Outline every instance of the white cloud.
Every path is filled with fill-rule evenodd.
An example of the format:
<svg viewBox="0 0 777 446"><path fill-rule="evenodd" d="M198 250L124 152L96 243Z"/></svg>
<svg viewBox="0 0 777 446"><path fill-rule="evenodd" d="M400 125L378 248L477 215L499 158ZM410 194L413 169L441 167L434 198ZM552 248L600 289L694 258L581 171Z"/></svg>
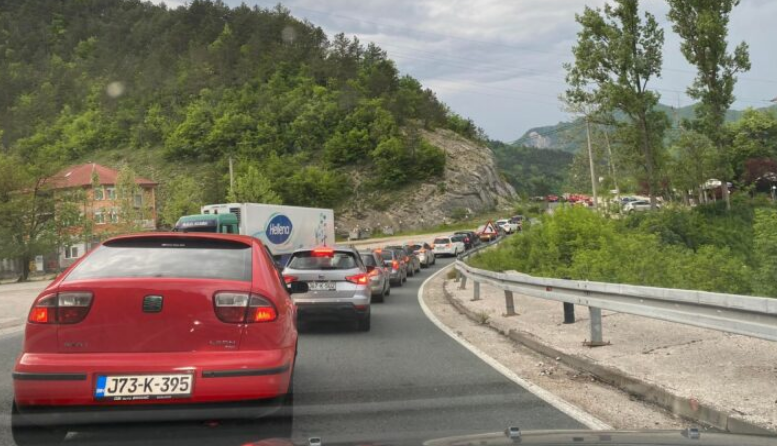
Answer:
<svg viewBox="0 0 777 446"><path fill-rule="evenodd" d="M402 72L410 74L432 89L458 113L471 117L493 137L509 140L517 139L529 127L558 122L566 117L558 105L557 96L565 89L563 63L571 60L571 49L579 29L574 17L584 6L601 7L605 0L423 0L327 0L288 0L282 2L295 16L307 18L330 34L340 32L357 36L364 42L372 41L387 50ZM737 96L751 102L739 101L737 107L766 105L761 99L777 96L777 58L772 57L772 46L777 37L777 29L772 26L773 17L777 17L777 3L772 0L747 0L732 13L732 42L749 41L753 68L736 87ZM691 101L681 93L692 79L694 71L685 61L679 50L679 39L672 31L666 18L667 6L663 0L642 0L643 7L654 13L666 32L664 77L655 81L666 103L688 105ZM265 7L275 6L276 0L255 0L247 2ZM775 79L774 83L757 81L752 79ZM237 6L238 0L228 2Z"/></svg>

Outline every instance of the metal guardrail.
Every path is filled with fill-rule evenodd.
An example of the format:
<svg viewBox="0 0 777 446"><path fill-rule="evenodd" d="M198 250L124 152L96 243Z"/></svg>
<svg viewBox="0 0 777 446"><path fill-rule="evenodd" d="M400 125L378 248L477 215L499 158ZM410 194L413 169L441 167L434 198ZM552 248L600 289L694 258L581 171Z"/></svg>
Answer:
<svg viewBox="0 0 777 446"><path fill-rule="evenodd" d="M777 299L709 292L607 283L535 277L519 273L494 272L475 268L465 263L464 259L500 241L500 240L465 253L456 260L455 267L460 277L460 289L466 288L467 278L473 282L473 300L480 300L480 283L486 283L505 291L507 315L515 314L512 292L534 297L588 307L591 318L591 346L604 345L602 334L601 310L632 314L645 317L769 340L777 342Z"/></svg>

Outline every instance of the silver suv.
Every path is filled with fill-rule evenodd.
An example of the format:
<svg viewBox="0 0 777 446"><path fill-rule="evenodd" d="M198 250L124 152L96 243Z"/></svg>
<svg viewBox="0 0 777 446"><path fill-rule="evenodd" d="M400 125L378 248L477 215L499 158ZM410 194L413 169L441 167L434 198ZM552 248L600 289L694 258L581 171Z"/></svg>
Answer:
<svg viewBox="0 0 777 446"><path fill-rule="evenodd" d="M385 297L389 295L391 290L390 281L390 274L389 267L384 265L382 257L374 251L360 251L361 258L367 269L370 280L370 285L372 293L372 302L384 303Z"/></svg>
<svg viewBox="0 0 777 446"><path fill-rule="evenodd" d="M297 307L299 320L355 320L359 331L370 331L370 310L371 294L370 277L358 251L350 247L323 247L312 249L299 249L292 254L287 265L282 274L287 283L298 281L308 283L308 293L293 294L292 298Z"/></svg>

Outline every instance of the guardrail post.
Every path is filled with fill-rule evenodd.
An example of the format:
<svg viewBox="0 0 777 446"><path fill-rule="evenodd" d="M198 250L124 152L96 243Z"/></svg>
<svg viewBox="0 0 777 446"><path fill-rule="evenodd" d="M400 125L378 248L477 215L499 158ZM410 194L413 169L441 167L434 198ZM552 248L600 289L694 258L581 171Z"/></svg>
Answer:
<svg viewBox="0 0 777 446"><path fill-rule="evenodd" d="M466 289L467 277L466 275L462 274L461 275L460 283L459 285L459 289L463 290Z"/></svg>
<svg viewBox="0 0 777 446"><path fill-rule="evenodd" d="M590 321L590 326L591 340L584 344L590 347L595 347L599 346L608 345L610 342L606 343L603 341L602 330L602 322L601 309L594 307L589 307Z"/></svg>
<svg viewBox="0 0 777 446"><path fill-rule="evenodd" d="M564 315L564 324L571 324L575 323L575 309L574 304L565 302L563 303Z"/></svg>
<svg viewBox="0 0 777 446"><path fill-rule="evenodd" d="M516 315L514 305L513 292L505 289L504 293L505 297L506 311L506 316L511 316Z"/></svg>
<svg viewBox="0 0 777 446"><path fill-rule="evenodd" d="M480 283L476 281L473 281L473 300L475 301L480 300Z"/></svg>

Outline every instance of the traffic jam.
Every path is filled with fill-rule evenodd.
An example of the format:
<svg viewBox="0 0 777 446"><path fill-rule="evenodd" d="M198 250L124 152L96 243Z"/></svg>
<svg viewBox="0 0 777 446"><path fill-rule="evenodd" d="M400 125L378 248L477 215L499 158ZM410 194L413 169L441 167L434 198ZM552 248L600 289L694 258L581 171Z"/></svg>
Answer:
<svg viewBox="0 0 777 446"><path fill-rule="evenodd" d="M474 231L461 231L435 237L433 242L391 242L377 249L335 243L333 210L247 203L204 205L199 215L181 216L173 232L132 234L111 238L89 252L49 284L31 306L26 326L22 351L13 369L14 397L11 428L18 444L62 441L67 425L166 419L269 418L282 430L291 428L294 368L298 351L299 327L307 323L347 325L360 332L370 331L373 304L390 304L390 293L443 257L454 257L501 236L521 231L522 216L487 223Z"/></svg>

